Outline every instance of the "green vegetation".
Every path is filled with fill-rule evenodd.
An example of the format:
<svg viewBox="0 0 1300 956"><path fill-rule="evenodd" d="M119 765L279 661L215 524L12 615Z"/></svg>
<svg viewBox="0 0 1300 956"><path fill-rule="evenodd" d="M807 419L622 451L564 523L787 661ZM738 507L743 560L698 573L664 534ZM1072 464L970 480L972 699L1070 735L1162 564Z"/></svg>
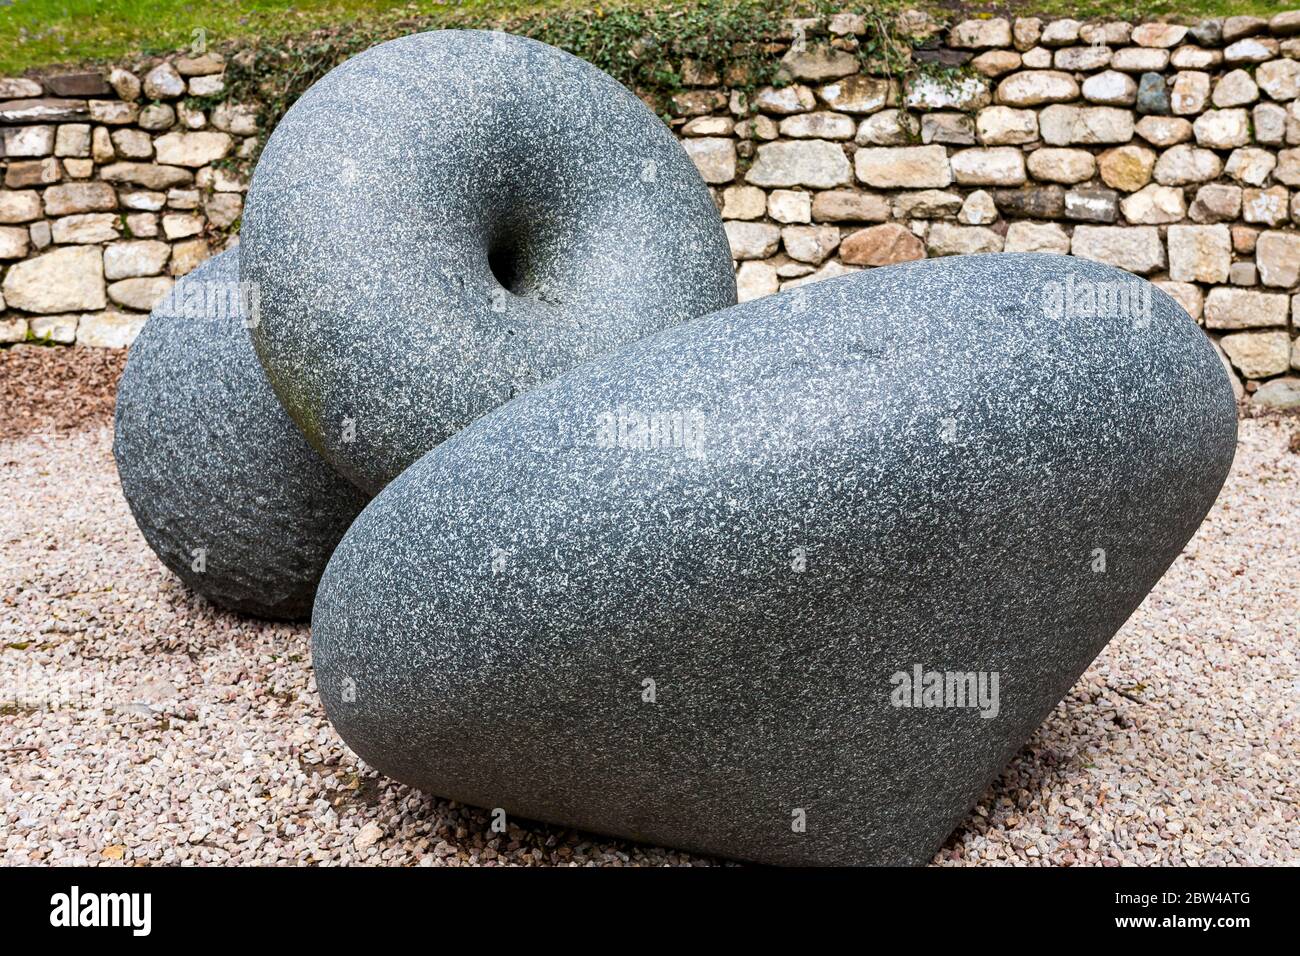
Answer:
<svg viewBox="0 0 1300 956"><path fill-rule="evenodd" d="M508 3L501 0L423 0L403 3L392 0L9 0L0 0L0 72L13 73L50 64L120 59L133 53L158 54L189 47L197 38L217 47L229 41L254 39L273 40L318 29L360 23L380 25L403 19L428 17L435 20L451 13L472 10L490 14L528 6L560 8L565 2Z"/></svg>
<svg viewBox="0 0 1300 956"><path fill-rule="evenodd" d="M10 74L54 64L118 60L134 54L160 54L189 47L197 41L219 47L233 41L275 42L324 29L352 28L384 36L470 21L486 24L522 16L575 14L577 20L603 19L603 11L579 0L285 0L0 0L0 73ZM619 10L653 6L652 0L614 0Z"/></svg>
<svg viewBox="0 0 1300 956"><path fill-rule="evenodd" d="M873 3L779 2L772 0L681 0L655 4L654 0L612 0L605 6L575 0L183 0L0 0L0 74L13 74L45 66L125 59L133 54L157 54L189 47L197 41L219 48L231 42L287 43L299 49L314 32L349 32L372 41L381 38L441 26L529 25L523 32L546 37L575 52L595 51L598 65L623 61L624 69L611 71L627 76L630 58L645 51L626 44L629 33L649 29L652 44L671 40L681 55L713 55L733 42L761 36L752 17L777 19L795 12L848 9L881 14L907 6L921 7L941 16L974 16L1013 12L1136 19L1169 16L1188 18L1248 13L1265 16L1300 5L1300 0L1014 0L1001 3L957 3L952 0L877 0Z"/></svg>
<svg viewBox="0 0 1300 956"><path fill-rule="evenodd" d="M673 91L680 87L683 63L693 59L703 68L719 68L718 54L725 52L727 65L751 73L754 82L761 82L772 68L772 57L764 55L762 43L779 29L778 4L772 0L699 0L688 5L658 10L627 5L604 11L531 9L507 14L464 5L427 18L379 18L358 24L252 44L247 55L232 65L227 78L232 97L259 100L274 117L314 81L342 60L380 41L426 27L503 27L571 51L609 72L629 86L658 91Z"/></svg>
<svg viewBox="0 0 1300 956"><path fill-rule="evenodd" d="M883 7L868 10L831 0L679 0L675 4L657 7L626 4L605 10L535 10L492 16L464 7L437 19L436 25L452 27L498 27L552 44L591 62L639 93L667 116L674 112L672 98L692 86L690 73L696 73L695 85L710 86L720 79L732 90L747 91L775 81L779 62L770 44L788 28L782 22L792 16L809 17L844 11L866 13L870 31L859 39L857 55L873 72L900 76L906 68L908 48L918 39L900 35ZM436 24L421 20L402 19L371 22L244 44L227 66L225 98L259 105L259 128L268 132L304 90L337 64L375 43ZM949 68L923 64L924 72L939 79L958 73Z"/></svg>

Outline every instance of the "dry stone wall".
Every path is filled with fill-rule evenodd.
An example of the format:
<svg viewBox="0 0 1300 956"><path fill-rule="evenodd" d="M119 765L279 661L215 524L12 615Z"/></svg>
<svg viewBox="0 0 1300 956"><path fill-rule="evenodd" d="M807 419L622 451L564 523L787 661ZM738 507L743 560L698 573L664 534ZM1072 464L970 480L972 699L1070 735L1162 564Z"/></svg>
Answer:
<svg viewBox="0 0 1300 956"><path fill-rule="evenodd" d="M4 164L0 203L0 344L31 339L116 348L131 343L152 306L171 289L173 281L234 240L246 190L247 161L257 149L256 111L252 106L212 101L224 90L224 56L181 56L135 67L28 78L0 78L0 163Z"/></svg>
<svg viewBox="0 0 1300 956"><path fill-rule="evenodd" d="M869 21L853 13L791 22L770 48L781 65L778 85L754 89L728 87L729 71L683 63L684 89L671 98L672 125L717 197L737 264L740 297L750 299L846 272L931 256L1004 251L1037 251L1086 256L1149 278L1177 298L1217 343L1241 397L1269 406L1300 403L1300 12L1179 24L994 17L943 24L908 11L892 27L909 41L885 63L866 55ZM4 181L0 194L0 342L36 338L90 345L129 343L147 311L178 277L234 238L258 133L253 106L222 101L224 59L209 53L94 73L0 80Z"/></svg>
<svg viewBox="0 0 1300 956"><path fill-rule="evenodd" d="M852 52L867 23L849 14L831 18L820 42L813 21L797 25L782 62L790 84L746 96L730 93L725 112L706 96L679 97L678 109L701 114L680 121L684 143L717 193L736 260L742 300L845 272L925 257L1005 251L1036 251L1084 256L1148 277L1180 301L1219 345L1239 394L1275 405L1300 404L1300 296L1300 98L1300 12L1267 19L1247 17L1182 24L991 18L938 25L919 14L904 15L923 40L911 53L911 68L898 76L872 74Z"/></svg>

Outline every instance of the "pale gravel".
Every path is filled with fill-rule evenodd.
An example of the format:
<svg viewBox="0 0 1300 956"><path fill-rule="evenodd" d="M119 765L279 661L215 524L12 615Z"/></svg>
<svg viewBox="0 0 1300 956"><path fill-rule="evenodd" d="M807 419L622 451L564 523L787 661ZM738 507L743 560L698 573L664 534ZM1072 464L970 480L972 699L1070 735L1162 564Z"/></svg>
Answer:
<svg viewBox="0 0 1300 956"><path fill-rule="evenodd" d="M70 430L53 426L0 444L0 863L375 864L472 865L707 865L713 860L515 820L504 836L490 832L488 813L417 793L362 766L330 728L314 690L307 627L265 623L221 612L188 593L152 556L131 519L116 482L108 423ZM935 859L939 864L1300 864L1300 597L1300 456L1289 448L1300 419L1245 419L1233 474L1206 523L1153 593L1043 725Z"/></svg>

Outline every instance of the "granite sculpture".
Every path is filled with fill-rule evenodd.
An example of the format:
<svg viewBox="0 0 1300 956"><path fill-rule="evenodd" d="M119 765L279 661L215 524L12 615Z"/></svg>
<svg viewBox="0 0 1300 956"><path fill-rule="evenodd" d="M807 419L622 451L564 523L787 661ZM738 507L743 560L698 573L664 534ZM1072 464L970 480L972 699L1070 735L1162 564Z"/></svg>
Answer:
<svg viewBox="0 0 1300 956"><path fill-rule="evenodd" d="M530 39L486 31L439 31L403 37L372 48L334 69L296 102L271 135L252 178L240 246L245 275L261 287L263 319L253 333L258 355L286 409L325 458L360 488L373 494L434 445L487 411L568 368L675 323L736 303L729 245L710 192L674 135L637 97L608 75L570 54Z"/></svg>
<svg viewBox="0 0 1300 956"><path fill-rule="evenodd" d="M544 44L499 33L445 30L381 44L339 67L310 89L282 120L256 168L238 247L191 276L154 312L131 355L118 404L116 453L124 491L151 548L190 586L226 607L270 617L305 617L329 551L366 499L424 450L484 412L573 364L664 327L736 302L727 237L707 187L671 132L630 92L593 66ZM257 294L257 318L192 309L183 318L172 301L215 285L241 284ZM614 150L590 133L595 125L619 135Z"/></svg>
<svg viewBox="0 0 1300 956"><path fill-rule="evenodd" d="M115 412L114 454L124 495L147 542L164 564L193 589L225 607L265 617L291 619L309 616L317 582L334 547L368 499L320 459L278 402L257 361L248 332L251 304L241 283L238 256L231 250L216 256L183 278L155 309L130 350L118 390Z"/></svg>
<svg viewBox="0 0 1300 956"><path fill-rule="evenodd" d="M995 254L914 262L830 280L720 311L622 348L507 403L430 451L373 500L340 543L321 582L313 617L313 665L329 717L350 747L382 772L434 794L553 823L730 857L783 864L915 864L925 862L1164 573L1212 504L1234 456L1234 396L1210 342L1177 303L1142 279L1077 257Z"/></svg>
<svg viewBox="0 0 1300 956"><path fill-rule="evenodd" d="M240 245L181 281L133 346L119 394L115 450L125 494L150 546L190 585L223 605L275 617L312 612L313 665L328 716L350 748L383 773L431 793L533 819L738 859L787 864L924 863L1165 572L1211 506L1233 460L1236 420L1232 388L1210 341L1175 301L1142 278L1080 258L1029 254L956 257L891 266L816 283L737 306L728 242L709 192L671 133L631 94L592 66L531 40L478 31L447 31L393 40L344 63L299 99L272 136L253 179ZM194 291L246 280L258 307L219 307Z"/></svg>

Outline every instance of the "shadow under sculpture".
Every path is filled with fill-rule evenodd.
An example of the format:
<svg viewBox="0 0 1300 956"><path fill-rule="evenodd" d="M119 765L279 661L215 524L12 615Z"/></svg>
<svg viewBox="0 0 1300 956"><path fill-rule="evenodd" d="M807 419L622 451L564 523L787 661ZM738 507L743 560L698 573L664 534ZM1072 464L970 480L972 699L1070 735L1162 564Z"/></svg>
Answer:
<svg viewBox="0 0 1300 956"><path fill-rule="evenodd" d="M1172 298L1132 275L1074 257L1005 254L921 261L838 278L723 310L622 348L514 399L436 447L373 499L340 543L322 579L313 615L313 665L329 717L352 749L386 774L435 794L544 821L730 857L784 864L923 864L1148 593L1201 522L1225 479L1235 450L1236 418L1231 387L1208 339ZM932 672L975 676L959 700L960 681L906 686Z"/></svg>

